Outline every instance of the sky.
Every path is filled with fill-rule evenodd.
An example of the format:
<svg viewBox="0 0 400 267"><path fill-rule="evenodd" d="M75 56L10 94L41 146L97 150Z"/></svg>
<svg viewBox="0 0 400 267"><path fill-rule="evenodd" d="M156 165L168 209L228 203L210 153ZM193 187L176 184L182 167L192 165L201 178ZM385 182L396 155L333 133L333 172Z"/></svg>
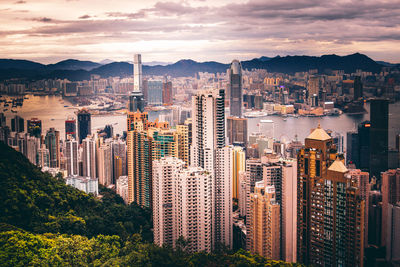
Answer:
<svg viewBox="0 0 400 267"><path fill-rule="evenodd" d="M144 1L132 0L0 0L0 58L26 59L48 64L71 58L82 60L100 61L106 59L117 61L132 61L133 53L141 53L143 62L157 61L173 62L183 59L191 59L199 61L216 61L228 63L234 59L245 60L263 56L307 55L318 56L325 54L345 55L359 52L367 55L374 59L395 63L400 63L400 0L322 0L252 0L248 1L204 0L166 1L148 0Z"/></svg>

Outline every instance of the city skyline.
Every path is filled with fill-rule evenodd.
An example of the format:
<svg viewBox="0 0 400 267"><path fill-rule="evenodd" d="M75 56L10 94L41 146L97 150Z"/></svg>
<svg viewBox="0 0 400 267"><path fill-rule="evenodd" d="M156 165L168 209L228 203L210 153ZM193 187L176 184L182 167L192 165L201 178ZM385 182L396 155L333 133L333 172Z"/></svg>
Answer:
<svg viewBox="0 0 400 267"><path fill-rule="evenodd" d="M187 57L199 61L215 60L227 63L234 58L244 60L262 56L308 55L315 56L333 53L343 55L359 52L376 59L395 63L400 61L398 41L400 28L392 23L398 19L399 1L365 1L356 3L352 1L333 1L329 3L307 0L293 3L289 1L243 1L232 3L223 0L215 1L198 1L168 2L148 1L144 2L120 1L116 2L96 1L96 5L88 1L81 0L69 1L47 1L11 0L0 3L0 9L2 14L0 30L1 41L0 58L28 59L44 63L52 63L72 57L82 60L100 61L107 59L118 61L130 60L133 53L146 54L146 62L156 61L174 62Z"/></svg>

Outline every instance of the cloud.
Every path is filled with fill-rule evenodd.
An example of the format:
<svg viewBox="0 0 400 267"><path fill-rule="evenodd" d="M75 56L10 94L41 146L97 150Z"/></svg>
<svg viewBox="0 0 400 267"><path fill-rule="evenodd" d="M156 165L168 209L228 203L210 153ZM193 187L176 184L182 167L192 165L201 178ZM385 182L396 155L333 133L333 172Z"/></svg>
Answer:
<svg viewBox="0 0 400 267"><path fill-rule="evenodd" d="M359 1L351 0L333 0L329 1L311 0L252 0L240 3L234 2L225 4L217 1L194 1L186 0L177 2L167 1L137 5L133 4L110 9L108 5L101 8L103 0L99 0L95 8L87 1L81 0L78 4L83 6L79 10L66 12L69 16L61 16L50 8L45 12L36 13L32 10L31 16L37 16L33 20L41 23L1 31L0 36L21 35L39 42L53 42L66 49L69 45L98 48L92 53L101 53L103 48L99 48L101 44L118 47L132 47L146 44L153 45L153 51L161 51L157 46L161 44L182 44L181 51L169 47L172 55L180 55L185 52L193 53L197 56L201 54L219 57L228 57L232 55L263 55L306 53L317 55L324 52L335 53L335 49L341 52L349 48L349 53L353 53L356 46L365 51L373 51L377 54L384 54L391 50L391 54L400 53L400 48L397 43L400 38L400 25L395 22L400 21L400 0L368 0ZM15 18L10 15L3 24ZM17 12L8 10L9 14ZM383 46L390 46L384 50Z"/></svg>
<svg viewBox="0 0 400 267"><path fill-rule="evenodd" d="M91 18L91 16L87 14L80 16L79 19L87 19Z"/></svg>
<svg viewBox="0 0 400 267"><path fill-rule="evenodd" d="M40 18L36 18L32 19L33 21L44 22L44 23L53 22L54 20L50 18L46 17L42 17Z"/></svg>

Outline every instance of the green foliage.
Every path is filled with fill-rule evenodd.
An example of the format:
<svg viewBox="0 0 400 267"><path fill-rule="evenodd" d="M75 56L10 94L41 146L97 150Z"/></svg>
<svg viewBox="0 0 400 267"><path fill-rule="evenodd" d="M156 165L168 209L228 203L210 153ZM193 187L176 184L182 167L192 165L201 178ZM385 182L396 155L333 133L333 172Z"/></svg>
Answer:
<svg viewBox="0 0 400 267"><path fill-rule="evenodd" d="M143 209L135 204L125 205L120 197L116 195L113 191L103 187L100 188L100 193L105 195L101 202L94 197L76 189L66 185L60 177L54 178L47 173L42 173L37 167L33 165L20 153L0 142L0 221L32 232L41 233L49 232L56 233L77 234L92 237L102 234L109 235L117 235L124 239L134 233L141 233L144 240L152 241L151 226L151 212L147 209Z"/></svg>

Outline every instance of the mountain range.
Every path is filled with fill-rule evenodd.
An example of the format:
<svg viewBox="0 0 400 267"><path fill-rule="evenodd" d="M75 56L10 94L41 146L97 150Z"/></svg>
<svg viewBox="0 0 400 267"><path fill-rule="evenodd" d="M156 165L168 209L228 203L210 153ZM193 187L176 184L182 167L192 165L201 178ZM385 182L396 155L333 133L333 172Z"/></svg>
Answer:
<svg viewBox="0 0 400 267"><path fill-rule="evenodd" d="M103 64L90 61L83 61L72 59L65 60L57 63L48 65L26 60L4 59L0 59L0 80L4 80L16 78L23 78L29 80L34 80L52 78L68 79L73 81L90 79L90 75L97 74L104 78L112 76L127 77L133 75L133 67L131 63L127 62L112 62L109 60L102 61ZM317 69L322 73L332 70L344 70L346 74L354 72L358 69L375 73L380 72L382 67L399 67L399 64L392 64L385 62L377 62L365 55L358 53L345 56L331 55L324 55L319 57L313 56L277 56L272 58L264 56L241 62L243 69L265 69L270 72L276 72L290 74L307 71L311 69ZM149 65L143 65L143 71L144 75L169 75L174 77L193 76L199 72L207 72L212 73L225 72L230 65L213 61L203 62L198 62L188 59L184 59L172 64L162 65L154 65L154 63Z"/></svg>

